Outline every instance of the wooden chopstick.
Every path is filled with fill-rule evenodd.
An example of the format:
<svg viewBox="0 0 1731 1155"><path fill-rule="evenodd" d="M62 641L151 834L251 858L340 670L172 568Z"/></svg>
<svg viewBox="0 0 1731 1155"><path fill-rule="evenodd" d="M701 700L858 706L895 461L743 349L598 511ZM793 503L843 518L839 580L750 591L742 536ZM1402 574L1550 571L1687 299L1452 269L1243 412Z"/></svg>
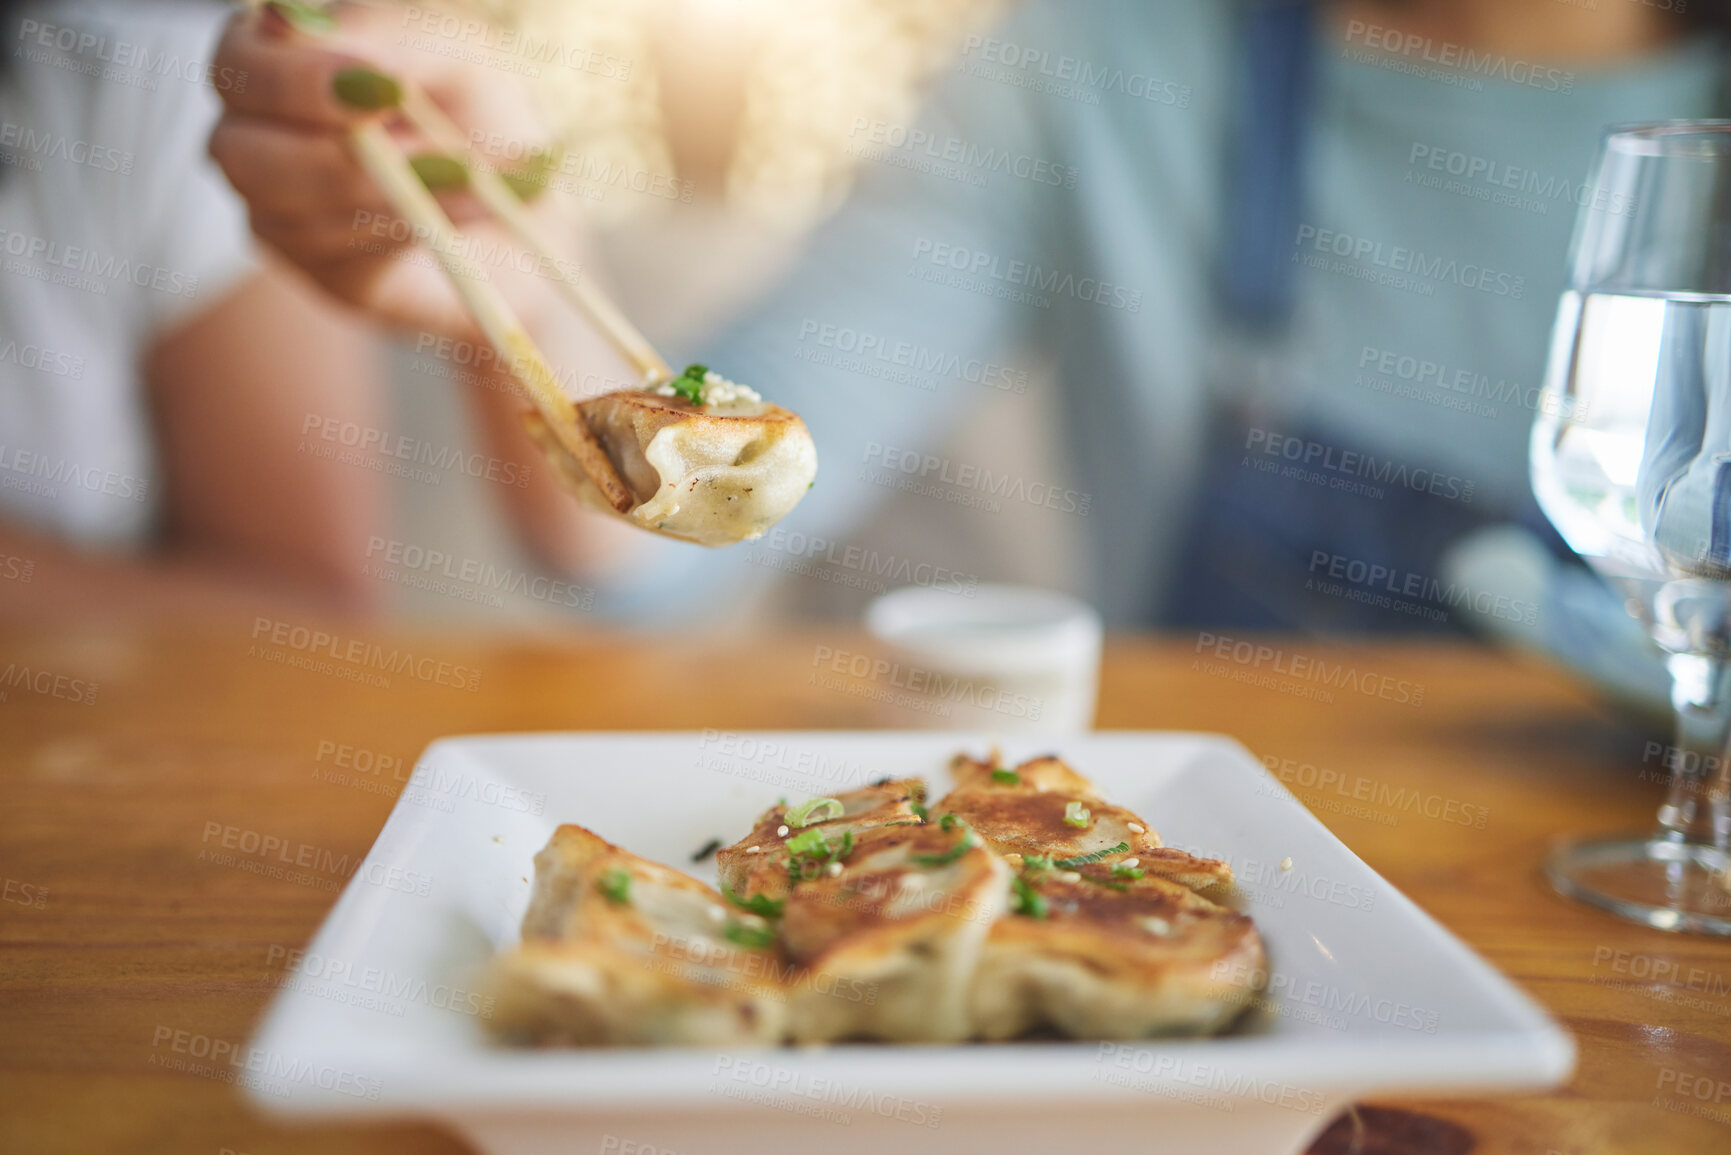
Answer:
<svg viewBox="0 0 1731 1155"><path fill-rule="evenodd" d="M458 256L458 230L426 187L382 122L374 119L351 130L350 141L356 156L394 209L424 235L427 245L469 311L510 372L523 384L543 423L615 511L626 514L636 501L573 401L563 391L541 352L498 288Z"/></svg>
<svg viewBox="0 0 1731 1155"><path fill-rule="evenodd" d="M463 132L417 84L404 82L401 107L408 120L440 150L454 158L463 158L470 186L483 206L522 244L549 269L562 296L601 331L646 382L669 380L674 376L668 364L605 294L571 272L516 194L491 166L477 161Z"/></svg>
<svg viewBox="0 0 1731 1155"><path fill-rule="evenodd" d="M566 396L543 355L502 294L484 276L465 265L455 254L458 231L380 122L373 120L350 131L350 144L358 159L397 212L424 233L434 256L509 372L523 385L540 420L529 422L529 431L546 452L550 440L565 451L615 511L626 514L636 502L576 405ZM267 0L242 0L245 6L256 11L264 6ZM310 7L323 11L321 0L312 0ZM297 24L288 12L283 17Z"/></svg>

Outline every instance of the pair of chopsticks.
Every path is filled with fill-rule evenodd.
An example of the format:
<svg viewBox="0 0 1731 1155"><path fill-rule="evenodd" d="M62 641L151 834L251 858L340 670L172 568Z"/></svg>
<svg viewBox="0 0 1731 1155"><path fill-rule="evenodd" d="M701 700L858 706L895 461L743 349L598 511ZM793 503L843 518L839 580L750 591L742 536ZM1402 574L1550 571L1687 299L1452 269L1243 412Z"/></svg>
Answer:
<svg viewBox="0 0 1731 1155"><path fill-rule="evenodd" d="M571 456L613 509L625 514L636 503L592 430L561 387L543 354L497 287L481 272L460 258L461 233L412 167L409 158L380 120L375 118L351 130L349 146L394 210L424 236L431 252L504 365L525 389L536 413L524 415L536 440L546 445L545 431ZM464 164L470 188L484 208L549 271L561 296L594 324L646 381L667 380L673 376L668 364L608 298L594 286L576 278L514 192L496 172L473 156L464 132L409 78L397 77L402 94L398 110L435 148Z"/></svg>

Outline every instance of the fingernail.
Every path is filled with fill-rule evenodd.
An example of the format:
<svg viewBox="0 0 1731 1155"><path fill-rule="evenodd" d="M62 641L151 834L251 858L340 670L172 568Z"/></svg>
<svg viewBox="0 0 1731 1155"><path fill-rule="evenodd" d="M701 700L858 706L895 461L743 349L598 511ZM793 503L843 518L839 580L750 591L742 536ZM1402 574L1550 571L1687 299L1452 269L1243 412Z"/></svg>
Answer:
<svg viewBox="0 0 1731 1155"><path fill-rule="evenodd" d="M316 35L323 35L335 31L337 23L333 15L320 4L307 2L303 0L268 0L268 9L280 16L290 25L300 31Z"/></svg>
<svg viewBox="0 0 1731 1155"><path fill-rule="evenodd" d="M500 179L522 202L532 202L546 189L545 179L536 180L514 172L499 172Z"/></svg>
<svg viewBox="0 0 1731 1155"><path fill-rule="evenodd" d="M375 110L398 107L402 94L400 85L394 78L365 67L356 67L339 70L333 78L333 93L339 101L353 108L365 110Z"/></svg>
<svg viewBox="0 0 1731 1155"><path fill-rule="evenodd" d="M441 153L429 153L414 156L409 163L427 189L436 191L462 188L468 186L469 176L466 165L459 159Z"/></svg>
<svg viewBox="0 0 1731 1155"><path fill-rule="evenodd" d="M532 152L521 169L512 171L501 171L500 177L519 199L526 202L533 200L546 190L550 182L550 176L557 163L553 155L547 151L537 150Z"/></svg>

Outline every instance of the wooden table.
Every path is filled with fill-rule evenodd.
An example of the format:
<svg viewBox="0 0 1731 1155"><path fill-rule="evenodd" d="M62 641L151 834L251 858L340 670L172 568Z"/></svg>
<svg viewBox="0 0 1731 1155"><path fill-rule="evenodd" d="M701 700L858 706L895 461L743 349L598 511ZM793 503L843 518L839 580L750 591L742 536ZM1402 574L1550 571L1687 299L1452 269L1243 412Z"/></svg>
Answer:
<svg viewBox="0 0 1731 1155"><path fill-rule="evenodd" d="M177 631L94 628L82 635L0 637L0 1120L0 1149L9 1152L172 1152L178 1155L463 1151L462 1143L428 1126L288 1130L255 1116L232 1086L156 1066L163 1027L243 1043L282 977L282 953L309 940L335 896L332 891L201 862L211 822L262 831L356 857L368 849L419 749L440 733L573 728L827 728L872 725L872 704L810 680L818 647L860 646L842 633L676 643L582 636L390 637L382 643L480 672L475 692L442 685L435 665L381 688L276 661L248 623ZM1108 647L1100 715L1102 726L1226 731L1280 768L1345 844L1555 1012L1577 1036L1582 1058L1572 1084L1551 1096L1392 1105L1464 1127L1485 1153L1731 1152L1731 1088L1712 1119L1690 1111L1702 1077L1731 1080L1731 944L1637 929L1553 896L1536 870L1555 834L1645 827L1660 787L1640 778L1645 739L1557 672L1466 647L1402 645L1339 650L1301 641L1283 645L1424 687L1421 704L1340 692L1330 704L1231 679L1231 667L1201 662L1193 640L1121 640ZM1377 806L1375 797L1405 787L1455 803L1448 819ZM345 746L375 762L344 785L327 777Z"/></svg>

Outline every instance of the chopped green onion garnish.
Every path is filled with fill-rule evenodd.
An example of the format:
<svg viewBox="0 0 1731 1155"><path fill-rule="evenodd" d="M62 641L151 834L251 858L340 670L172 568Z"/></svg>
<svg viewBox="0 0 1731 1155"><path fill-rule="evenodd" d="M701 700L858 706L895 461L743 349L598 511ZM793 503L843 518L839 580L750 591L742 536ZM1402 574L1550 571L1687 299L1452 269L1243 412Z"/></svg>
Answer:
<svg viewBox="0 0 1731 1155"><path fill-rule="evenodd" d="M950 849L939 855L914 855L909 858L917 866L932 867L947 865L979 845L979 839L972 828L952 814L946 814L940 822L942 829L949 830L960 824L963 833L962 837Z"/></svg>
<svg viewBox="0 0 1731 1155"><path fill-rule="evenodd" d="M1079 801L1072 801L1066 804L1063 820L1066 824L1085 829L1089 824L1091 819L1091 812Z"/></svg>
<svg viewBox="0 0 1731 1155"><path fill-rule="evenodd" d="M1021 781L1018 773L1014 769L996 768L991 771L990 775L993 782L1009 785L1019 785Z"/></svg>
<svg viewBox="0 0 1731 1155"><path fill-rule="evenodd" d="M695 363L687 366L683 373L669 382L675 396L695 406L704 405L703 391L708 370L707 366Z"/></svg>
<svg viewBox="0 0 1731 1155"><path fill-rule="evenodd" d="M912 812L918 816L922 822L928 820L928 810L924 804L925 798L925 788L923 782L916 782L910 793L909 805Z"/></svg>
<svg viewBox="0 0 1731 1155"><path fill-rule="evenodd" d="M609 902L620 905L629 904L630 897L631 875L624 869L613 869L606 872L597 882L597 888Z"/></svg>
<svg viewBox="0 0 1731 1155"><path fill-rule="evenodd" d="M1041 855L1024 855L1022 859L1022 865L1025 870L1047 870L1052 869L1054 865L1053 861L1049 856Z"/></svg>
<svg viewBox="0 0 1731 1155"><path fill-rule="evenodd" d="M775 934L772 929L765 927L758 927L735 921L729 920L723 928L723 937L736 944L751 949L757 950L766 949L775 943Z"/></svg>
<svg viewBox="0 0 1731 1155"><path fill-rule="evenodd" d="M936 855L913 855L910 860L916 865L923 867L940 867L952 863L977 845L970 837L964 839L942 854Z"/></svg>
<svg viewBox="0 0 1731 1155"><path fill-rule="evenodd" d="M816 869L844 859L854 848L854 837L852 831L843 831L840 838L833 841L824 837L821 828L810 828L789 839L786 845L790 853L787 863L790 885L807 880L815 875Z"/></svg>
<svg viewBox="0 0 1731 1155"><path fill-rule="evenodd" d="M812 799L787 809L785 816L788 825L792 827L802 827L841 816L844 810L843 804L837 799L832 797L821 797Z"/></svg>
<svg viewBox="0 0 1731 1155"><path fill-rule="evenodd" d="M1140 867L1133 867L1122 864L1117 864L1112 867L1111 873L1114 878L1135 880L1142 878L1146 872Z"/></svg>
<svg viewBox="0 0 1731 1155"><path fill-rule="evenodd" d="M337 29L337 22L332 14L320 4L307 2L303 0L270 0L268 6L274 9L294 27L301 31L317 35L329 34Z"/></svg>
<svg viewBox="0 0 1731 1155"><path fill-rule="evenodd" d="M722 892L729 902L753 914L767 918L776 918L782 915L786 903L782 900L776 900L762 894L755 894L746 899L723 884Z"/></svg>
<svg viewBox="0 0 1731 1155"><path fill-rule="evenodd" d="M1097 862L1116 854L1123 853L1129 849L1129 843L1121 842L1115 846L1073 857L1056 860L1053 865L1061 869L1072 869Z"/></svg>
<svg viewBox="0 0 1731 1155"><path fill-rule="evenodd" d="M823 853L827 850L827 841L822 831L818 829L806 829L790 838L785 845L790 854L799 856Z"/></svg>
<svg viewBox="0 0 1731 1155"><path fill-rule="evenodd" d="M1041 895L1021 876L1013 876L1011 883L1013 894L1011 913L1033 918L1046 918L1048 911L1047 900Z"/></svg>

